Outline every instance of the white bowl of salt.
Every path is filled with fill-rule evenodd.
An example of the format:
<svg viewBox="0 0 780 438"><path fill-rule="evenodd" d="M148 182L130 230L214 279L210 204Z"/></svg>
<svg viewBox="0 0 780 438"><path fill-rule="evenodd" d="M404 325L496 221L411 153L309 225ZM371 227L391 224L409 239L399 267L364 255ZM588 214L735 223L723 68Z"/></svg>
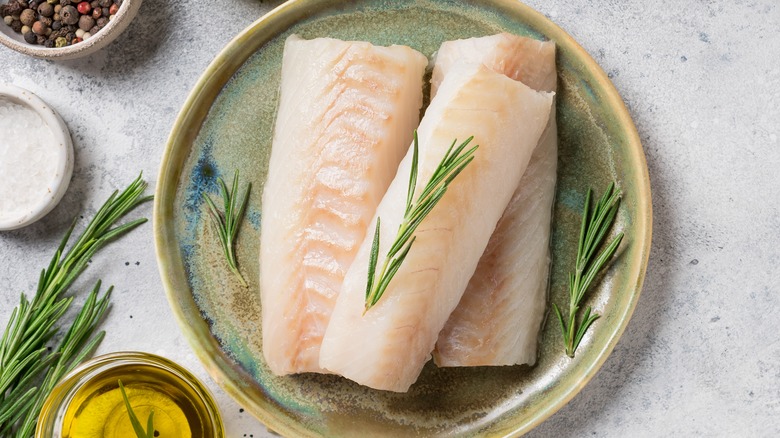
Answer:
<svg viewBox="0 0 780 438"><path fill-rule="evenodd" d="M16 86L0 83L0 231L17 229L35 222L54 208L63 196L71 179L73 167L73 145L67 126L56 112L32 92Z"/></svg>

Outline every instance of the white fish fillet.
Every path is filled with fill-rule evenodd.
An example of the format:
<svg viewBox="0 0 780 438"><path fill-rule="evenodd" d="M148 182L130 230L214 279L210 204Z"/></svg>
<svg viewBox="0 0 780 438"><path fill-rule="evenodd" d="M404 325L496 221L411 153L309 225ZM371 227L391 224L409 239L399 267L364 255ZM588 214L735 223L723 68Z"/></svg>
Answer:
<svg viewBox="0 0 780 438"><path fill-rule="evenodd" d="M455 179L440 202L422 222L415 234L417 239L403 264L376 305L363 315L369 254L373 236L367 236L347 274L322 345L320 363L321 367L373 388L399 392L405 392L417 378L433 349L439 333L458 302L496 225L519 181L540 135L546 125L552 100L552 93L540 93L482 66L473 65L455 69L445 78L425 114L418 130L420 149L417 194L426 183L454 139L463 140L473 135L475 143L480 145L473 162ZM402 220L411 164L411 150L402 162L397 174L377 209L377 216L381 217L380 265Z"/></svg>
<svg viewBox="0 0 780 438"><path fill-rule="evenodd" d="M440 334L433 358L439 367L534 364L537 357L537 341L544 315L550 262L549 248L552 209L555 193L557 162L557 133L554 104L548 124L514 195L498 224L460 302ZM492 36L445 42L439 50L433 74L434 79L443 78L455 64L476 62L540 91L555 91L557 82L555 59L555 44L504 33Z"/></svg>
<svg viewBox="0 0 780 438"><path fill-rule="evenodd" d="M344 276L353 260L377 206L394 176L419 120L419 110L422 104L422 84L427 57L406 46L377 47L365 42L351 42L322 38L307 41L293 35L286 41L283 58L281 92L267 182L264 187L260 261L263 341L263 353L270 368L276 375L322 371L318 365L320 344Z"/></svg>

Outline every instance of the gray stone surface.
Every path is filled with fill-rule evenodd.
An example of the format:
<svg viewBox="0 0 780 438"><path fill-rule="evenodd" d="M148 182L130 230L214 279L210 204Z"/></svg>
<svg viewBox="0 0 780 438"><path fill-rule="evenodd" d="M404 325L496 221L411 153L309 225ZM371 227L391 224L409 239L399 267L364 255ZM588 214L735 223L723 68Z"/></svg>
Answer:
<svg viewBox="0 0 780 438"><path fill-rule="evenodd" d="M780 257L780 155L778 144L780 89L780 7L772 0L736 1L534 0L527 2L567 30L607 71L630 109L644 144L653 188L654 238L644 291L627 330L601 371L571 402L529 435L534 437L633 436L776 436L780 431L780 292L776 278ZM111 190L124 185L142 171L153 186L166 138L178 110L202 70L233 36L278 2L146 0L132 27L107 49L82 60L57 63L27 58L0 46L0 80L30 89L56 108L71 128L76 149L76 166L70 189L59 206L40 222L20 231L0 233L0 321L4 325L21 291L30 291L57 241L74 215L91 215ZM246 413L210 380L177 328L164 296L155 260L150 223L100 254L76 286L85 290L98 278L118 286L105 325L110 334L99 351L139 350L162 354L186 366L209 385L221 406L229 437L268 436L263 426ZM151 216L151 205L141 208L138 214Z"/></svg>

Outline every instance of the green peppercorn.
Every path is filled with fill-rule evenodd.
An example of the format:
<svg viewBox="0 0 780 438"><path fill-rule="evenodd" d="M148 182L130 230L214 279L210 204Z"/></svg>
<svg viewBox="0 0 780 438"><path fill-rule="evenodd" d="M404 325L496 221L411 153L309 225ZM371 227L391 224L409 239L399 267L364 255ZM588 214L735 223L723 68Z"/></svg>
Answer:
<svg viewBox="0 0 780 438"><path fill-rule="evenodd" d="M31 31L26 32L28 33L24 33L24 39L27 43L32 44L36 44L37 40L36 35Z"/></svg>
<svg viewBox="0 0 780 438"><path fill-rule="evenodd" d="M58 37L55 41L55 46L58 48L67 46L68 42L66 38L64 37Z"/></svg>
<svg viewBox="0 0 780 438"><path fill-rule="evenodd" d="M79 21L79 14L76 8L70 5L66 5L68 6L63 6L62 11L61 9L60 14L63 24L70 25L76 25Z"/></svg>
<svg viewBox="0 0 780 438"><path fill-rule="evenodd" d="M44 2L39 5L37 9L39 14L45 17L51 17L54 13L54 7L50 4L46 2Z"/></svg>

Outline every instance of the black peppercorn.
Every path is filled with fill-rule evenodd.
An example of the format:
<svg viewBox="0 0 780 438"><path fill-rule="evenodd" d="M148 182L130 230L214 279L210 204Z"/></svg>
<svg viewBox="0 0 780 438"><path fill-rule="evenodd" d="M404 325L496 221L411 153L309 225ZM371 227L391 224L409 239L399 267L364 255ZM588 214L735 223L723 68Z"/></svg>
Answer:
<svg viewBox="0 0 780 438"><path fill-rule="evenodd" d="M28 32L24 34L24 39L27 43L32 44L36 44L37 40L36 35L31 31Z"/></svg>
<svg viewBox="0 0 780 438"><path fill-rule="evenodd" d="M98 7L96 8L94 8L92 12L92 18L96 20L99 19L102 15L102 8Z"/></svg>
<svg viewBox="0 0 780 438"><path fill-rule="evenodd" d="M51 39L55 39L66 36L68 32L64 29L58 29L60 30L53 31L51 35L48 37Z"/></svg>
<svg viewBox="0 0 780 438"><path fill-rule="evenodd" d="M109 23L109 19L105 16L100 18L97 21L97 25L99 28L103 28L104 27Z"/></svg>
<svg viewBox="0 0 780 438"><path fill-rule="evenodd" d="M14 32L19 33L20 33L23 26L22 22L19 20L13 20L10 26Z"/></svg>
<svg viewBox="0 0 780 438"><path fill-rule="evenodd" d="M17 2L13 2L8 4L6 10L7 14L12 16L19 15L21 14L23 10L27 9L26 5L27 4L23 5Z"/></svg>
<svg viewBox="0 0 780 438"><path fill-rule="evenodd" d="M96 8L100 7L99 2L98 0L94 0L90 2L90 5L93 9Z"/></svg>
<svg viewBox="0 0 780 438"><path fill-rule="evenodd" d="M51 29L52 27L53 31L59 31L62 27L62 23L59 21L54 21L52 24Z"/></svg>
<svg viewBox="0 0 780 438"><path fill-rule="evenodd" d="M54 13L54 9L53 5L49 4L48 2L44 2L39 5L37 9L39 14L45 17L51 17Z"/></svg>
<svg viewBox="0 0 780 438"><path fill-rule="evenodd" d="M79 14L76 8L70 5L66 5L68 6L64 6L60 12L60 16L62 20L63 24L71 25L75 25L79 20Z"/></svg>
<svg viewBox="0 0 780 438"><path fill-rule="evenodd" d="M65 36L67 42L70 43L76 36L74 32L68 32Z"/></svg>
<svg viewBox="0 0 780 438"><path fill-rule="evenodd" d="M70 0L60 0L60 4L63 6L68 6L72 4L72 1Z"/></svg>
<svg viewBox="0 0 780 438"><path fill-rule="evenodd" d="M102 16L107 17L110 15L110 8L108 7L103 7L102 10Z"/></svg>
<svg viewBox="0 0 780 438"><path fill-rule="evenodd" d="M95 35L100 29L99 26L95 25L89 31L89 32L91 35Z"/></svg>
<svg viewBox="0 0 780 438"><path fill-rule="evenodd" d="M87 15L82 15L79 19L78 24L79 28L85 31L86 32L90 30L95 24L95 21L91 16Z"/></svg>
<svg viewBox="0 0 780 438"><path fill-rule="evenodd" d="M112 0L99 0L99 5L104 8L110 7L112 3Z"/></svg>
<svg viewBox="0 0 780 438"><path fill-rule="evenodd" d="M46 39L47 38L43 35L36 35L36 43L40 45L42 45L45 43Z"/></svg>
<svg viewBox="0 0 780 438"><path fill-rule="evenodd" d="M47 39L45 42L45 47L50 48L51 48L55 47L55 40L53 39Z"/></svg>
<svg viewBox="0 0 780 438"><path fill-rule="evenodd" d="M41 17L40 16L39 21L43 23L48 27L50 27L51 26L53 22L52 18L46 17Z"/></svg>

